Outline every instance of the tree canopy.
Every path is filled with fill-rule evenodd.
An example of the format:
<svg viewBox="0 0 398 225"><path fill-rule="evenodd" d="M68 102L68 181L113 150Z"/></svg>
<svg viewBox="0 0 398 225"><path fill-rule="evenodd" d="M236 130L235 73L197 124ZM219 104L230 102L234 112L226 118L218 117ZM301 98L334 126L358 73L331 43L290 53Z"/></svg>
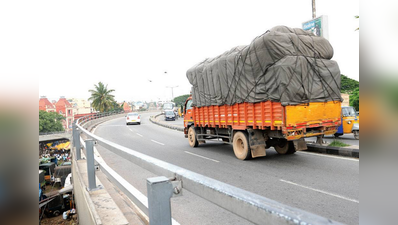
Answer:
<svg viewBox="0 0 398 225"><path fill-rule="evenodd" d="M179 106L179 107L184 105L186 100L190 95L188 94L184 95L182 95L177 97L173 99L173 102L177 105L175 106Z"/></svg>
<svg viewBox="0 0 398 225"><path fill-rule="evenodd" d="M359 112L359 88L357 88L353 91L352 95L351 95L349 100L350 106L353 106L357 112L358 110Z"/></svg>
<svg viewBox="0 0 398 225"><path fill-rule="evenodd" d="M359 82L348 77L342 74L341 75L341 91L342 93L346 93L350 94L357 88L359 88Z"/></svg>
<svg viewBox="0 0 398 225"><path fill-rule="evenodd" d="M114 107L114 103L116 102L114 99L114 95L110 94L116 90L112 89L108 90L108 85L104 85L102 82L98 82L100 83L94 85L96 89L88 91L91 93L91 97L88 100L92 101L92 107L96 110L102 112L111 111Z"/></svg>
<svg viewBox="0 0 398 225"><path fill-rule="evenodd" d="M64 126L63 128L62 121L66 118L61 115L55 112L48 112L41 110L39 110L39 132L45 132L43 133L49 132L64 131Z"/></svg>

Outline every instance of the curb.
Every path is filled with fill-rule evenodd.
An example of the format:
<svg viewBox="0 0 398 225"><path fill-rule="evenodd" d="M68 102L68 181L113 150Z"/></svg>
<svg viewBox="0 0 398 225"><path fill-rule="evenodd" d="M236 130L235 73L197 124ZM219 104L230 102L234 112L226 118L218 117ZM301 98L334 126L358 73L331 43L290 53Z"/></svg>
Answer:
<svg viewBox="0 0 398 225"><path fill-rule="evenodd" d="M333 155L338 155L348 157L359 158L359 149L346 148L338 147L321 146L316 144L307 144L307 150L304 151L321 153ZM184 128L179 127L177 126L166 124L161 122L156 119L157 117L162 115L163 114L159 114L154 116L150 117L150 121L155 124L171 129L177 130L180 131L184 131Z"/></svg>
<svg viewBox="0 0 398 225"><path fill-rule="evenodd" d="M307 144L308 149L305 151L322 153L334 155L346 156L355 158L359 158L359 149L346 148L338 147L321 146L316 144Z"/></svg>
<svg viewBox="0 0 398 225"><path fill-rule="evenodd" d="M150 121L155 124L171 129L177 130L178 131L182 131L183 133L184 129L183 127L180 127L172 125L166 124L161 122L156 119L157 117L163 115L161 114L157 114L159 115L152 116L150 117Z"/></svg>

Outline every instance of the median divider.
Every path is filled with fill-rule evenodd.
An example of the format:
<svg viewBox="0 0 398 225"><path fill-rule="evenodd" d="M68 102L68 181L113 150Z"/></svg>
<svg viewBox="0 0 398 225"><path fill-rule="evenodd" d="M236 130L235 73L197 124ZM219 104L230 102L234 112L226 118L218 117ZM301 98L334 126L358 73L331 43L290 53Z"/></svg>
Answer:
<svg viewBox="0 0 398 225"><path fill-rule="evenodd" d="M155 124L168 128L180 131L184 131L184 127L183 127L176 125L169 124L159 121L157 117L161 116L163 114L157 114L159 115L152 116L150 117L150 121Z"/></svg>
<svg viewBox="0 0 398 225"><path fill-rule="evenodd" d="M305 151L321 153L327 154L344 156L356 158L359 158L359 149L357 149L346 147L340 147L324 146L317 144L307 144L307 148L309 148Z"/></svg>

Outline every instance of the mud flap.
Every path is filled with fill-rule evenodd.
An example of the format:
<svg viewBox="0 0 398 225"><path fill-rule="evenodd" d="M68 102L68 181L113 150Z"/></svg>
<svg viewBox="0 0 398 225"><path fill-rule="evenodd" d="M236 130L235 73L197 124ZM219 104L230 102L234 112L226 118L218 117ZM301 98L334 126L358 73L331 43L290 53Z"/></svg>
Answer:
<svg viewBox="0 0 398 225"><path fill-rule="evenodd" d="M265 145L259 145L255 146L250 146L252 158L261 157L262 157L266 156L266 152Z"/></svg>
<svg viewBox="0 0 398 225"><path fill-rule="evenodd" d="M252 157L253 158L266 156L266 150L265 148L266 144L266 138L264 138L263 134L261 131L250 129L248 129L249 139L249 143L251 151Z"/></svg>
<svg viewBox="0 0 398 225"><path fill-rule="evenodd" d="M307 149L307 146L305 141L304 138L301 138L297 140L293 140L294 147L296 151L305 150Z"/></svg>

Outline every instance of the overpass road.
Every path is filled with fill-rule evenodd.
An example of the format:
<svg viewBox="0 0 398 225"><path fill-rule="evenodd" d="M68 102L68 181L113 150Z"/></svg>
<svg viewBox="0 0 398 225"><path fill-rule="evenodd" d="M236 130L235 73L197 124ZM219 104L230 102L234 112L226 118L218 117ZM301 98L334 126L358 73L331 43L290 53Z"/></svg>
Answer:
<svg viewBox="0 0 398 225"><path fill-rule="evenodd" d="M142 125L125 125L124 117L105 122L96 128L95 134L106 139L139 152L226 183L300 209L346 224L359 224L359 160L356 159L302 152L291 155L278 155L273 148L268 149L266 157L246 161L242 161L235 158L231 145L215 142L210 142L195 148L191 148L182 132L169 129L150 123L149 116L153 114L142 114ZM173 217L182 224L251 224L251 223L220 208L186 191L183 197L173 198L172 203ZM98 151L107 163L117 172L143 193L146 194L146 177L157 176L144 171L135 165L104 148L98 147ZM181 123L182 119L180 119L169 123Z"/></svg>

